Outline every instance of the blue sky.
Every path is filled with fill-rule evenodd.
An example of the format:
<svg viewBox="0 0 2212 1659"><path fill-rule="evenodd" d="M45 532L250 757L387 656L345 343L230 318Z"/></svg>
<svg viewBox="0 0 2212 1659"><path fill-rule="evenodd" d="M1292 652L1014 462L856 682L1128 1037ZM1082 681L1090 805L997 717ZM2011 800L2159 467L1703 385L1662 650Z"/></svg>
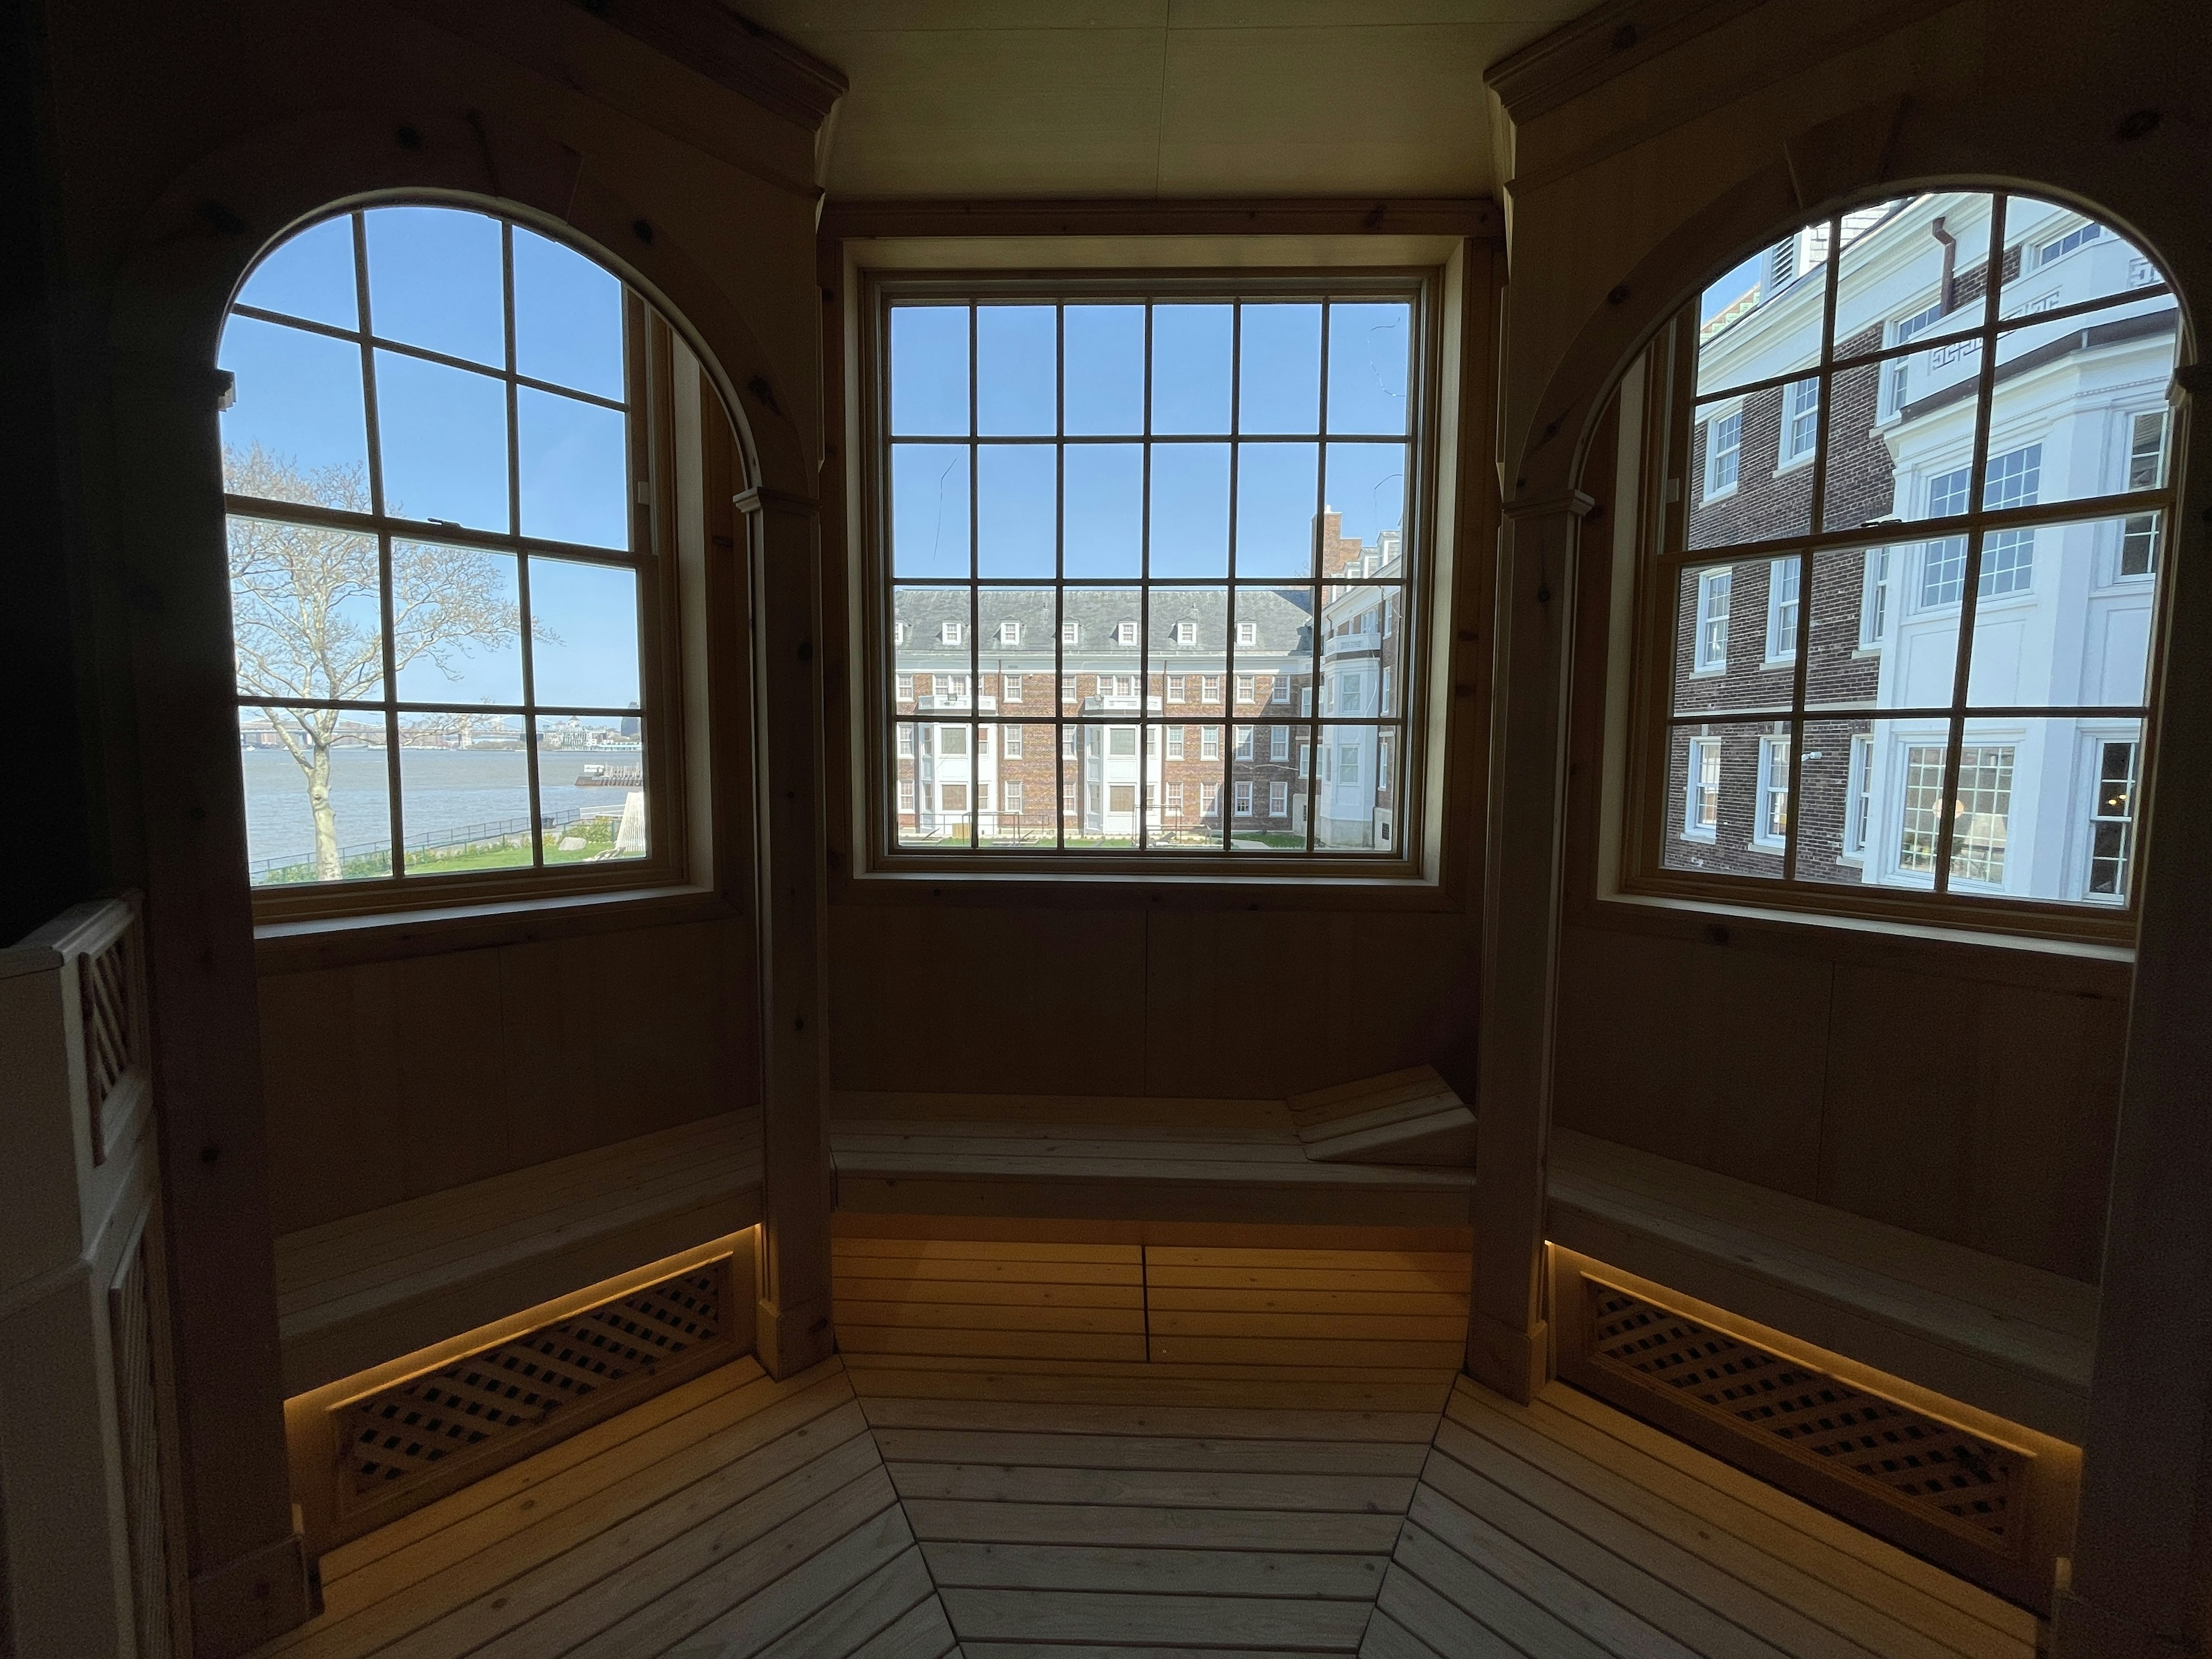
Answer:
<svg viewBox="0 0 2212 1659"><path fill-rule="evenodd" d="M1746 294L1761 280L1766 252L1762 249L1725 273L1705 289L1700 301L1700 323L1705 322Z"/></svg>
<svg viewBox="0 0 2212 1659"><path fill-rule="evenodd" d="M394 515L600 547L627 547L631 513L623 414L557 392L520 386L514 411L520 524L510 523L507 392L500 378L388 349L375 350L374 370L386 511ZM368 307L374 336L496 369L507 363L500 222L475 211L392 206L364 214ZM236 402L222 417L225 444L243 451L257 442L309 473L331 466L368 467L367 405L359 345L282 324L235 316L225 331L219 362L235 375ZM624 396L623 288L614 275L569 247L519 227L514 229L514 362L520 374L607 398ZM638 699L635 578L626 571L541 556L532 561L532 611L551 639L535 645L538 701L626 708ZM349 215L313 225L274 249L248 276L240 303L351 331L362 322L353 221ZM400 695L410 700L519 701L520 650L477 646L451 680L427 662L401 675ZM501 579L513 592L514 561L500 557Z"/></svg>
<svg viewBox="0 0 2212 1659"><path fill-rule="evenodd" d="M1245 305L1241 343L1234 340L1234 307L1225 303L1161 303L1153 307L1150 422L1154 434L1215 441L1152 445L1150 525L1153 575L1173 578L1225 578L1231 523L1236 524L1240 575L1291 578L1308 574L1317 486L1344 516L1344 531L1366 540L1403 523L1403 442L1321 442L1326 349L1328 431L1374 436L1404 434L1410 309L1403 301L1342 303L1331 307L1324 343L1322 307L1309 301ZM1051 305L982 305L973 309L975 570L982 579L1051 577L1056 524L1063 516L1069 578L1136 577L1142 573L1145 447L1140 441L1068 446L1058 482L1053 447L991 440L1052 435L1056 423L1056 352L1065 354L1065 427L1069 436L1140 439L1146 421L1143 305L1068 304L1060 341ZM890 313L893 567L901 576L963 577L969 574L969 452L964 445L900 443L897 439L970 436L969 308L959 306L901 306ZM1231 411L1240 434L1306 441L1239 444L1231 501Z"/></svg>

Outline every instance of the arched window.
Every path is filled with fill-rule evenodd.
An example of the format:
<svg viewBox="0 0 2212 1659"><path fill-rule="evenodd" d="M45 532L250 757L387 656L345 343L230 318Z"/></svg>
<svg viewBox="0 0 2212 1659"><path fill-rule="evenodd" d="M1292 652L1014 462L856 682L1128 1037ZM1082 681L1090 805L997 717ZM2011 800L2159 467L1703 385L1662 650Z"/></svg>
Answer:
<svg viewBox="0 0 2212 1659"><path fill-rule="evenodd" d="M1629 890L2094 938L2129 930L2169 513L2179 304L2154 260L2114 228L2072 208L2019 194L1945 190L1888 200L1814 222L1746 257L1698 295L1652 349L1648 453L1662 458L1638 588L1641 700L1623 881Z"/></svg>
<svg viewBox="0 0 2212 1659"><path fill-rule="evenodd" d="M614 275L568 246L490 214L443 205L392 204L337 214L295 232L266 252L244 282L226 322L220 362L235 379L222 433L251 881L296 911L433 902L532 886L630 884L672 860L664 532L654 507L659 438L644 398L653 315Z"/></svg>

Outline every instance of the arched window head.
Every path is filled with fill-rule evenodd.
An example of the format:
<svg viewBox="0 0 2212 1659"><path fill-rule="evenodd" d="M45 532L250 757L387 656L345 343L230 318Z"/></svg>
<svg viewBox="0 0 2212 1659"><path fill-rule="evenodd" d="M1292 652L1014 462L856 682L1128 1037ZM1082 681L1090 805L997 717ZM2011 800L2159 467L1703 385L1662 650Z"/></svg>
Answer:
<svg viewBox="0 0 2212 1659"><path fill-rule="evenodd" d="M246 278L225 324L220 362L235 379L222 429L241 751L252 883L296 910L411 904L518 889L631 883L672 864L664 528L656 522L654 482L665 471L644 392L656 317L613 273L568 244L493 214L450 205L395 204L343 212L307 225L270 248Z"/></svg>
<svg viewBox="0 0 2212 1659"><path fill-rule="evenodd" d="M2181 323L2176 297L2148 252L2084 210L2027 195L1934 189L1820 218L1743 255L1692 300L1652 349L1646 419L1663 461L1637 586L1645 683L1622 882L1629 890L2091 937L2116 937L2129 927L2173 483L2170 401Z"/></svg>

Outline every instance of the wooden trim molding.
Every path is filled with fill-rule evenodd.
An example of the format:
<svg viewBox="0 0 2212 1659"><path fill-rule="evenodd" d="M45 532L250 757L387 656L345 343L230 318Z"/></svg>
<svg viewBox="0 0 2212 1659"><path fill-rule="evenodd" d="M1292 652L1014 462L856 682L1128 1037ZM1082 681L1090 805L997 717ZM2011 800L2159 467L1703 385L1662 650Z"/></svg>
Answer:
<svg viewBox="0 0 2212 1659"><path fill-rule="evenodd" d="M850 85L842 70L713 0L587 0L582 8L604 22L704 76L814 131L818 131Z"/></svg>
<svg viewBox="0 0 2212 1659"><path fill-rule="evenodd" d="M819 501L789 492L761 486L754 486L736 493L732 499L737 508L744 514L778 513L810 519L817 516L820 511Z"/></svg>
<svg viewBox="0 0 2212 1659"><path fill-rule="evenodd" d="M1483 79L1516 123L1528 121L1763 3L1763 0L1614 0L1555 30L1486 70Z"/></svg>
<svg viewBox="0 0 2212 1659"><path fill-rule="evenodd" d="M1289 198L1266 200L1129 200L831 201L824 207L819 233L826 240L1024 236L1438 235L1503 242L1504 222L1495 203L1486 198L1385 199Z"/></svg>

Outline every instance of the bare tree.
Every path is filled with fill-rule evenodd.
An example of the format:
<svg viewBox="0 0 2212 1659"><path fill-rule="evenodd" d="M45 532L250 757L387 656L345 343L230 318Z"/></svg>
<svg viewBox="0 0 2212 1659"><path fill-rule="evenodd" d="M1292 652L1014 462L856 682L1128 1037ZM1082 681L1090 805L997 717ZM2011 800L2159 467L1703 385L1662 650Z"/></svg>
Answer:
<svg viewBox="0 0 2212 1659"><path fill-rule="evenodd" d="M331 801L331 753L348 711L323 704L379 697L386 670L377 539L361 532L234 514L228 527L228 556L239 685L243 696L254 700L302 775L314 825L316 880L337 880L342 874L335 811ZM470 549L394 539L392 543L392 673L426 659L457 679L459 659L514 638L519 623L510 584L496 556ZM305 471L257 444L245 453L225 447L227 487L237 495L366 514L371 507L361 466L344 465Z"/></svg>

